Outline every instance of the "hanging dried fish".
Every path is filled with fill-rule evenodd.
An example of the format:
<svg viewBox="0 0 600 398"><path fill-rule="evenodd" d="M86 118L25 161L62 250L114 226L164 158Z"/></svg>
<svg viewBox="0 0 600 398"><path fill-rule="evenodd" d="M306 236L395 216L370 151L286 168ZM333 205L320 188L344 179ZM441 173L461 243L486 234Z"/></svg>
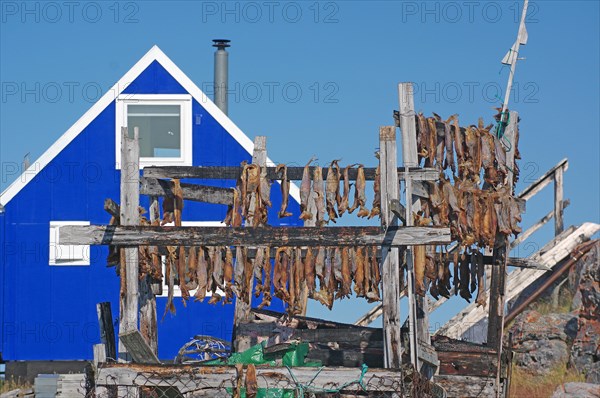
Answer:
<svg viewBox="0 0 600 398"><path fill-rule="evenodd" d="M425 296L425 291L426 291L424 283L425 272L426 262L426 255L425 246L421 245L416 245L418 246L413 246L414 254L414 262L415 284L415 292L421 296Z"/></svg>
<svg viewBox="0 0 600 398"><path fill-rule="evenodd" d="M442 124L439 128L436 122L443 123L443 119L437 114L433 113L434 117L433 125L435 126L436 136L437 137L436 142L436 155L435 153L436 168L441 171L445 168L443 166L444 164L444 160L445 138L445 128Z"/></svg>
<svg viewBox="0 0 600 398"><path fill-rule="evenodd" d="M198 287L194 297L196 301L203 301L206 296L208 285L208 276L207 272L208 266L205 255L205 249L199 246L197 254L197 273Z"/></svg>
<svg viewBox="0 0 600 398"><path fill-rule="evenodd" d="M460 259L459 266L460 283L459 281L459 292L460 296L470 303L470 299L472 298L469 288L470 282L470 272L469 261L465 251Z"/></svg>
<svg viewBox="0 0 600 398"><path fill-rule="evenodd" d="M332 250L329 248L324 248L320 247L319 254L317 257L317 268L320 260L322 260L324 264L323 277L320 281L319 291L315 292L312 297L313 299L317 300L331 310L333 305L333 291L331 288L331 284L334 280L332 266Z"/></svg>
<svg viewBox="0 0 600 398"><path fill-rule="evenodd" d="M316 287L315 274L316 270L315 269L315 259L313 255L311 247L308 247L307 250L306 255L304 259L304 274L306 279L306 283L309 294L311 294L315 291Z"/></svg>
<svg viewBox="0 0 600 398"><path fill-rule="evenodd" d="M369 210L365 208L366 200L366 196L365 192L366 186L366 181L364 173L364 165L358 165L357 176L355 190L355 196L353 206L349 209L349 213L352 213L356 208L360 207L358 214L357 212L358 217L366 217L370 214Z"/></svg>
<svg viewBox="0 0 600 398"><path fill-rule="evenodd" d="M364 289L365 265L364 260L363 247L357 247L355 256L356 266L356 270L354 276L354 290L358 298L359 297L364 297L365 293Z"/></svg>
<svg viewBox="0 0 600 398"><path fill-rule="evenodd" d="M321 286L322 286L326 283L324 281L325 275L326 249L323 247L319 247L317 250L317 255L315 258L315 272L319 279L320 285Z"/></svg>
<svg viewBox="0 0 600 398"><path fill-rule="evenodd" d="M343 278L342 277L342 265L341 250L338 246L334 249L333 262L333 277L335 282L333 285L333 291L337 291L338 284L341 284Z"/></svg>
<svg viewBox="0 0 600 398"><path fill-rule="evenodd" d="M265 249L265 258L263 264L264 281L263 286L263 297L262 301L258 307L260 309L266 306L270 306L271 302L271 264L270 257L271 249L268 245Z"/></svg>
<svg viewBox="0 0 600 398"><path fill-rule="evenodd" d="M245 184L243 176L243 170L247 162L245 161L241 162L242 172L236 182L236 186L233 190L233 203L228 206L228 210L226 214L226 217L223 222L228 226L236 227L240 227L242 224L242 202L244 194L246 190Z"/></svg>
<svg viewBox="0 0 600 398"><path fill-rule="evenodd" d="M487 296L485 284L485 266L483 260L483 255L479 252L478 252L476 264L471 265L477 267L477 278L478 292L476 298L476 302L478 306L486 306L487 302Z"/></svg>
<svg viewBox="0 0 600 398"><path fill-rule="evenodd" d="M437 139L437 131L435 119L430 117L425 120L427 120L427 125L429 132L427 136L428 140L427 146L428 148L428 155L425 163L425 167L434 167L437 153L436 149Z"/></svg>
<svg viewBox="0 0 600 398"><path fill-rule="evenodd" d="M351 186L349 178L349 169L357 165L353 164L345 167L343 173L344 182L343 185L343 193L340 204L338 206L338 212L340 216L349 208L349 198L350 190Z"/></svg>
<svg viewBox="0 0 600 398"><path fill-rule="evenodd" d="M377 258L377 248L373 246L371 252L370 265L370 275L371 279L369 292L367 290L366 297L368 302L373 302L382 300L380 297L379 286L381 278L380 274L379 265Z"/></svg>
<svg viewBox="0 0 600 398"><path fill-rule="evenodd" d="M275 264L273 278L273 284L275 291L275 296L281 299L286 302L289 301L289 293L287 289L288 275L289 270L290 252L289 248L281 247L276 250L275 259Z"/></svg>
<svg viewBox="0 0 600 398"><path fill-rule="evenodd" d="M342 280L341 287L336 298L350 297L351 292L352 278L349 261L349 248L344 246L341 250L341 268Z"/></svg>
<svg viewBox="0 0 600 398"><path fill-rule="evenodd" d="M466 163L467 167L467 176L472 180L478 184L480 180L479 176L481 167L481 144L479 134L479 130L473 126L469 126L465 131L465 143L467 151L468 159Z"/></svg>
<svg viewBox="0 0 600 398"><path fill-rule="evenodd" d="M498 183L499 178L498 173L496 166L495 146L494 138L490 133L486 131L482 131L480 137L481 153L481 157L482 165L484 169L484 181L491 186L495 187Z"/></svg>
<svg viewBox="0 0 600 398"><path fill-rule="evenodd" d="M168 253L165 266L166 270L166 277L168 285L167 304L166 302L165 311L163 319L167 312L175 313L175 308L173 302L174 289L175 279L173 267L177 260L177 247L171 246L167 246ZM124 256L122 256L123 261L121 265L122 269L125 269L124 262ZM122 282L124 279L122 276Z"/></svg>
<svg viewBox="0 0 600 398"><path fill-rule="evenodd" d="M241 246L237 246L236 249L235 263L234 272L234 284L232 289L237 297L239 298L243 296L244 288L244 283L245 279L244 274L245 262L244 260L243 249Z"/></svg>
<svg viewBox="0 0 600 398"><path fill-rule="evenodd" d="M418 161L420 165L423 158L427 159L429 154L429 147L428 149L429 141L429 132L428 123L424 115L420 112L417 116L417 139Z"/></svg>
<svg viewBox="0 0 600 398"><path fill-rule="evenodd" d="M290 182L287 178L287 166L284 164L279 164L276 168L276 172L281 174L281 188L282 202L280 210L277 217L281 218L288 217L292 215L292 213L287 212L289 197Z"/></svg>
<svg viewBox="0 0 600 398"><path fill-rule="evenodd" d="M258 383L257 378L256 369L254 364L249 364L246 371L245 388L245 393L246 391L245 398L257 398L258 390Z"/></svg>
<svg viewBox="0 0 600 398"><path fill-rule="evenodd" d="M456 168L454 160L454 153L453 144L454 142L452 134L452 127L451 123L458 115L452 115L444 121L444 130L445 152L445 156L444 169L450 168L454 174L456 172Z"/></svg>
<svg viewBox="0 0 600 398"><path fill-rule="evenodd" d="M230 247L226 247L224 267L225 294L226 294L225 298L225 302L231 302L234 295L232 287L233 285L234 268L233 263L233 255Z"/></svg>
<svg viewBox="0 0 600 398"><path fill-rule="evenodd" d="M339 188L340 174L339 169L338 160L333 160L330 165L327 175L326 184L326 208L328 215L330 221L336 222L338 215L335 209L338 200L341 201L340 197Z"/></svg>
<svg viewBox="0 0 600 398"><path fill-rule="evenodd" d="M196 289L198 285L196 276L197 274L197 269L196 248L194 247L188 247L188 253L187 260L188 258L187 268L187 272L186 279L189 281L186 286L188 290L192 290Z"/></svg>
<svg viewBox="0 0 600 398"><path fill-rule="evenodd" d="M244 268L244 289L242 299L246 304L250 304L250 297L252 293L254 269L253 261L248 258L247 253L247 247L243 247L242 251Z"/></svg>
<svg viewBox="0 0 600 398"><path fill-rule="evenodd" d="M247 218L251 217L256 218L254 214L249 214L251 201L253 196L258 200L259 196L260 178L260 167L255 164L248 164L243 167L242 174L242 216ZM259 207L258 202L255 210Z"/></svg>
<svg viewBox="0 0 600 398"><path fill-rule="evenodd" d="M263 269L265 261L265 252L263 247L259 247L256 249L256 253L254 261L254 281L255 289L254 296L258 298L264 289L263 282L264 269ZM266 255L268 256L268 252Z"/></svg>
<svg viewBox="0 0 600 398"><path fill-rule="evenodd" d="M315 206L317 210L316 221L316 226L321 227L326 224L325 215L325 196L324 183L322 175L322 169L320 166L316 166L314 171L313 180L313 186Z"/></svg>
<svg viewBox="0 0 600 398"><path fill-rule="evenodd" d="M380 206L381 208L381 192L380 188L381 184L380 165L378 164L375 174L374 185L373 184L374 192L374 197L372 205L372 209L368 218L370 219L376 216L380 216L381 211ZM379 159L379 154L377 151L376 157Z"/></svg>
<svg viewBox="0 0 600 398"><path fill-rule="evenodd" d="M312 157L304 167L300 190L300 197L301 201L300 206L301 213L300 218L302 220L312 220L313 216L308 210L308 206L311 190L310 168L310 164L315 160Z"/></svg>

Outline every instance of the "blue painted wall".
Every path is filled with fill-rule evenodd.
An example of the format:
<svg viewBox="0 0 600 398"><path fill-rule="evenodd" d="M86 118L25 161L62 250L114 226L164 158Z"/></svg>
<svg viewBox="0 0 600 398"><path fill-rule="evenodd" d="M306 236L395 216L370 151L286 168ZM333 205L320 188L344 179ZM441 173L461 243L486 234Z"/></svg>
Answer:
<svg viewBox="0 0 600 398"><path fill-rule="evenodd" d="M2 246L0 281L2 292L0 296L0 351L5 360L49 360L92 359L92 345L99 342L96 303L110 300L117 329L119 281L114 268L106 268L107 247L91 246L91 266L49 266L49 221L89 221L93 224L106 224L109 218L103 209L104 198L112 198L118 202L120 174L115 168L115 105L114 101L94 120L48 165L7 204L4 215L0 215L0 242ZM231 339L234 305L212 304L189 302L185 308L179 298L175 299L177 314L163 316L166 298L157 298L159 358L172 359L182 345L196 334L208 334L227 339ZM193 134L193 165L235 165L252 158L195 99L192 106ZM160 94L182 94L187 92L158 62L153 62L124 92L129 93ZM184 221L221 221L225 216L226 206L186 202L183 213ZM276 183L272 190L273 208L269 213L270 225L300 225L297 216L279 220L276 214L282 199ZM234 182L210 180L203 183L232 187ZM291 199L289 210L298 216L300 205ZM275 298L271 309L281 310L284 306ZM149 199L142 197L141 204L147 208Z"/></svg>

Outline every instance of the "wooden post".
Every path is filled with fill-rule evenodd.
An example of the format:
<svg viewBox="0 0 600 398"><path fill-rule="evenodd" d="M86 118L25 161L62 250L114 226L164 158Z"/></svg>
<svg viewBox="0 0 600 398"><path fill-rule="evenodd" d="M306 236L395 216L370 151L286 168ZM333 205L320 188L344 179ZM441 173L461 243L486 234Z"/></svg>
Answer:
<svg viewBox="0 0 600 398"><path fill-rule="evenodd" d="M147 275L139 281L140 307L139 313L140 323L140 332L156 356L158 352L157 319L156 301L155 292L156 288L150 275ZM159 205L157 196L150 196L150 210L149 215L151 225L155 225L159 220ZM154 246L149 248L150 252L158 251L157 247Z"/></svg>
<svg viewBox="0 0 600 398"><path fill-rule="evenodd" d="M121 132L122 136L121 159L121 182L120 205L120 219L121 225L139 225L139 129L134 126L134 137L130 139L127 127L123 127ZM138 248L125 248L120 251L125 258L121 262L121 266L125 265L125 297L121 297L121 308L119 330L119 334L132 330L137 330L138 324ZM119 358L127 359L125 346L119 341Z"/></svg>
<svg viewBox="0 0 600 398"><path fill-rule="evenodd" d="M235 306L234 320L233 345L236 352L243 351L251 347L251 343L250 336L237 335L237 331L241 323L248 323L251 319L251 307L253 286L254 278L251 278L251 285L248 290L247 302L238 298L236 299ZM266 136L256 136L254 142L254 146L252 163L261 166L261 175L265 176L266 170ZM254 193L251 199L246 223L245 227L251 227L256 207L256 201L257 199ZM239 263L237 258L235 267L245 265Z"/></svg>
<svg viewBox="0 0 600 398"><path fill-rule="evenodd" d="M429 311L427 298L415 294L414 267L414 247L407 248L408 276L409 317L411 349L411 363L428 378L432 378L435 370L432 366L437 363L437 358L431 358L426 361L428 365L421 367L420 353L431 345L429 330ZM399 101L400 123L403 146L403 164L405 168L418 167L414 102L414 93L412 83L399 83ZM421 205L418 196L413 196L413 179L409 173L405 178L406 196L406 214L405 218L407 226L413 226L413 209L420 209Z"/></svg>
<svg viewBox="0 0 600 398"><path fill-rule="evenodd" d="M502 343L502 339L504 328L504 322L506 298L506 292L507 264L510 247L508 236L501 234L497 234L494 246L492 271L491 274L490 297L488 317L488 322L487 345L497 350L497 372L496 381L497 397L501 395L500 378L501 373ZM505 132L503 140L509 142L509 147L507 153L507 163L509 171L514 169L515 143L516 132L518 127L518 113L514 111L510 111L510 120ZM509 194L513 195L513 173L509 172L507 180L507 185L509 190Z"/></svg>
<svg viewBox="0 0 600 398"><path fill-rule="evenodd" d="M113 360L117 359L114 328L112 316L111 306L110 302L97 303L97 310L100 332L100 336L103 348L105 349L104 359L109 358Z"/></svg>
<svg viewBox="0 0 600 398"><path fill-rule="evenodd" d="M381 253L382 262L383 320L384 342L384 367L389 368L400 368L401 363L400 309L399 304L400 300L399 277L399 257L398 248L392 248L388 246L381 246ZM381 214L382 227L386 228L398 225L398 221L391 211L389 205L391 200L397 200L399 196L399 180L396 172L397 164L396 132L394 126L380 127L379 137L380 141Z"/></svg>
<svg viewBox="0 0 600 398"><path fill-rule="evenodd" d="M554 179L554 206L555 236L559 235L564 229L563 220L563 167L560 167L555 170Z"/></svg>

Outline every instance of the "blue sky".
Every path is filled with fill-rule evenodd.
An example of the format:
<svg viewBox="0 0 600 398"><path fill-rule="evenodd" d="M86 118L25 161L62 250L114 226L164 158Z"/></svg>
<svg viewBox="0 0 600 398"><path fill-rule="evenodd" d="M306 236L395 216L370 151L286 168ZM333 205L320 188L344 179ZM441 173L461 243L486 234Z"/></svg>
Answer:
<svg viewBox="0 0 600 398"><path fill-rule="evenodd" d="M427 114L435 112L445 117L458 112L463 125L475 123L480 115L489 122L502 97L509 70L499 62L515 40L522 1L426 2L399 1L263 2L123 1L27 2L2 0L0 28L0 162L2 166L0 188L4 189L15 177L7 172L7 166L20 163L27 152L33 162L105 92L155 43L202 89L210 88L213 72L212 38L230 38L230 117L248 136L267 135L269 156L276 162L304 164L314 154L324 163L342 157L342 163L362 162L374 166L379 126L393 124L392 110L398 108L397 82L413 81L416 88L415 107ZM510 108L520 112L521 179L518 192L563 158L569 157L570 168L565 176L565 197L572 201L565 214L566 226L600 220L599 44L599 1L532 1L528 21L529 42L522 51ZM371 306L360 300L336 301L333 313L313 303L309 314L351 322ZM548 188L529 203L523 225L530 225L551 209L552 189ZM448 319L465 302L454 300L431 315L434 324ZM553 233L551 224L531 238L535 245L542 246ZM353 218L342 222L356 225Z"/></svg>

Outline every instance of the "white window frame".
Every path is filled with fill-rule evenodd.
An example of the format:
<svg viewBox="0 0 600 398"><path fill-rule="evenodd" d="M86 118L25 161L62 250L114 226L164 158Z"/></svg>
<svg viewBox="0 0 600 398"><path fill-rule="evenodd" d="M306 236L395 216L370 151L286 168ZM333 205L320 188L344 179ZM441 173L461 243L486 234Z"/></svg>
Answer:
<svg viewBox="0 0 600 398"><path fill-rule="evenodd" d="M180 105L181 131L181 146L180 157L176 158L172 157L140 157L140 169L147 166L192 166L192 96L185 94L122 94L117 97L116 101L115 150L116 168L121 170L121 127L128 127L127 122L127 106L131 104L136 105Z"/></svg>
<svg viewBox="0 0 600 398"><path fill-rule="evenodd" d="M223 222L219 221L182 221L182 226L186 226L211 227L224 227L226 226ZM162 270L163 277L162 288L162 293L156 297L168 297L168 282L166 279L166 256L161 256ZM173 289L173 297L182 297L181 289L180 289L179 285L175 285ZM216 292L223 298L226 294L221 289L217 288ZM207 291L205 297L209 298L212 297L213 291ZM191 298L195 295L197 289L189 291ZM173 226L175 223L169 223L165 226Z"/></svg>
<svg viewBox="0 0 600 398"><path fill-rule="evenodd" d="M90 266L90 245L61 245L59 241L59 231L61 226L90 226L90 221L50 221L49 226L49 266ZM81 258L63 259L63 255L69 255L80 251L82 249L82 254ZM61 254L60 258L56 258L57 251Z"/></svg>

